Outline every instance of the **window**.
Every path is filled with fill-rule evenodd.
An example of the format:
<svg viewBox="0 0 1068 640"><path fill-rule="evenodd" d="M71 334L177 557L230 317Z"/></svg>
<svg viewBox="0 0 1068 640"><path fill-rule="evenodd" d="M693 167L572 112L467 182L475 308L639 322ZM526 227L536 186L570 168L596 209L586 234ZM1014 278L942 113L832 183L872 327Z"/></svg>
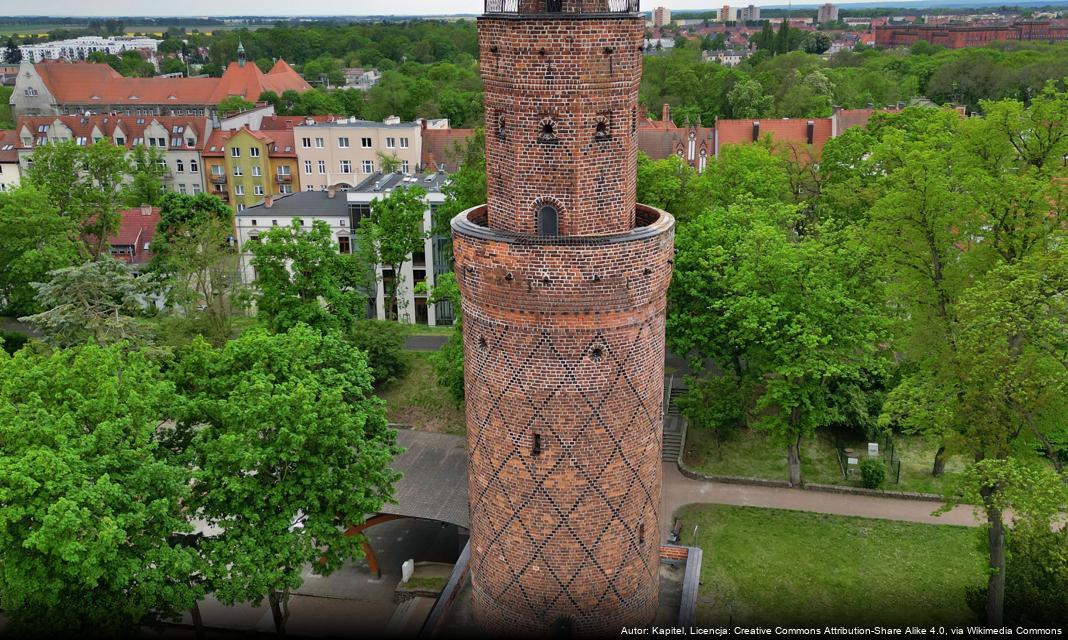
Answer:
<svg viewBox="0 0 1068 640"><path fill-rule="evenodd" d="M171 146L174 147L181 147L182 145L183 139L180 137L173 137L171 140Z"/></svg>
<svg viewBox="0 0 1068 640"><path fill-rule="evenodd" d="M408 160L404 160L402 161L401 162L401 171L406 174L410 173L410 164Z"/></svg>
<svg viewBox="0 0 1068 640"><path fill-rule="evenodd" d="M372 139L369 137L365 137L361 138L361 144L362 148L371 148L372 146Z"/></svg>
<svg viewBox="0 0 1068 640"><path fill-rule="evenodd" d="M236 196L243 196L244 192L243 185L237 184L239 185L235 185L234 191Z"/></svg>
<svg viewBox="0 0 1068 640"><path fill-rule="evenodd" d="M311 174L312 172L312 161L308 160L304 160L304 170L305 174Z"/></svg>
<svg viewBox="0 0 1068 640"><path fill-rule="evenodd" d="M344 254L350 254L351 252L350 238L346 235L338 236L339 248L339 253Z"/></svg>
<svg viewBox="0 0 1068 640"><path fill-rule="evenodd" d="M349 137L338 137L338 148L349 148Z"/></svg>
<svg viewBox="0 0 1068 640"><path fill-rule="evenodd" d="M198 194L201 192L201 188L199 184L194 184L192 188L193 194Z"/></svg>
<svg viewBox="0 0 1068 640"><path fill-rule="evenodd" d="M362 168L364 173L368 173L369 174L374 172L374 168L373 161L369 160L364 160L362 163Z"/></svg>
<svg viewBox="0 0 1068 640"><path fill-rule="evenodd" d="M326 172L326 164L325 160L319 160L318 163L318 170L319 174L325 174Z"/></svg>
<svg viewBox="0 0 1068 640"><path fill-rule="evenodd" d="M401 137L400 140L400 148L404 149L405 148L409 148L409 138L405 137Z"/></svg>
<svg viewBox="0 0 1068 640"><path fill-rule="evenodd" d="M350 160L341 160L340 163L340 173L347 174L352 172L352 166Z"/></svg>
<svg viewBox="0 0 1068 640"><path fill-rule="evenodd" d="M233 175L236 176L241 176L243 175L242 168L239 166L234 166L233 171Z"/></svg>
<svg viewBox="0 0 1068 640"><path fill-rule="evenodd" d="M292 193L292 186L287 184L283 184L279 186L280 193L284 195Z"/></svg>
<svg viewBox="0 0 1068 640"><path fill-rule="evenodd" d="M306 149L311 147L311 138L307 137L303 137L305 138L302 138L302 148L306 148Z"/></svg>
<svg viewBox="0 0 1068 640"><path fill-rule="evenodd" d="M179 184L178 187L179 193L185 195L187 192L186 185L184 184Z"/></svg>
<svg viewBox="0 0 1068 640"><path fill-rule="evenodd" d="M238 212L243 212L245 209L245 205L239 203L238 206Z"/></svg>
<svg viewBox="0 0 1068 640"><path fill-rule="evenodd" d="M193 147L196 143L194 139L190 138L186 138L186 146Z"/></svg>
<svg viewBox="0 0 1068 640"><path fill-rule="evenodd" d="M386 148L391 149L395 148L396 146L396 139L393 137L387 137L386 140Z"/></svg>
<svg viewBox="0 0 1068 640"><path fill-rule="evenodd" d="M286 165L279 165L277 168L277 174L281 176L288 176L291 174L291 170L290 166Z"/></svg>
<svg viewBox="0 0 1068 640"><path fill-rule="evenodd" d="M231 156L234 157L241 157L240 148L236 147L232 147L231 150Z"/></svg>
<svg viewBox="0 0 1068 640"><path fill-rule="evenodd" d="M254 195L259 196L263 196L264 194L264 189L262 185L255 185L254 188Z"/></svg>
<svg viewBox="0 0 1068 640"><path fill-rule="evenodd" d="M324 139L320 137L316 137L318 138L315 138L315 147L320 149L324 148Z"/></svg>
<svg viewBox="0 0 1068 640"><path fill-rule="evenodd" d="M555 207L549 204L544 204L539 207L537 217L537 233L540 235L549 235L553 236L558 235L558 213Z"/></svg>
<svg viewBox="0 0 1068 640"><path fill-rule="evenodd" d="M184 163L183 161L179 159L180 160L176 160L176 171L180 173L185 171L184 170Z"/></svg>
<svg viewBox="0 0 1068 640"><path fill-rule="evenodd" d="M260 149L256 147L253 147L249 149L250 153L250 157L260 157Z"/></svg>
<svg viewBox="0 0 1068 640"><path fill-rule="evenodd" d="M259 165L255 165L252 167L252 171L251 175L255 177L259 177L262 175L262 171L260 166Z"/></svg>
<svg viewBox="0 0 1068 640"><path fill-rule="evenodd" d="M213 165L211 168L212 175L220 176L224 174L224 167L221 165Z"/></svg>
<svg viewBox="0 0 1068 640"><path fill-rule="evenodd" d="M196 159L190 159L189 166L190 172L195 173L199 172L199 167L198 163Z"/></svg>
<svg viewBox="0 0 1068 640"><path fill-rule="evenodd" d="M166 147L166 138L157 138L157 145L160 147Z"/></svg>

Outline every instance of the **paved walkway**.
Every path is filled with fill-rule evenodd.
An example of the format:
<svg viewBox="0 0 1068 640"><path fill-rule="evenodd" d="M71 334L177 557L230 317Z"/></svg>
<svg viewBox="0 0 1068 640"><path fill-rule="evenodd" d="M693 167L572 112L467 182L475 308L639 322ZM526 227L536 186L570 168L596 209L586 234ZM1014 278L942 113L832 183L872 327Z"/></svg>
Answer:
<svg viewBox="0 0 1068 640"><path fill-rule="evenodd" d="M832 493L797 489L730 484L695 480L683 476L675 465L666 461L664 465L661 512L661 539L666 540L672 526L674 513L680 508L689 504L704 503L777 508L831 514L906 521L919 523L976 526L980 524L970 506L960 506L938 517L931 514L942 505L936 502Z"/></svg>

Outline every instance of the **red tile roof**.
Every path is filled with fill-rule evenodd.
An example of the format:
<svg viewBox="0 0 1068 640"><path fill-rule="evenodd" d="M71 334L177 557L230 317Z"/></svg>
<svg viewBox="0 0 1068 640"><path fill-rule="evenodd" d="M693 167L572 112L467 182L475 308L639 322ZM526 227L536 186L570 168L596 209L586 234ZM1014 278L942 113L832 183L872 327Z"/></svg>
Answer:
<svg viewBox="0 0 1068 640"><path fill-rule="evenodd" d="M440 165L444 165L444 171L449 172L457 171L463 159L463 148L468 140L474 133L474 129L459 128L439 129L425 128L421 131L422 135L421 164L425 167L431 167L435 169Z"/></svg>
<svg viewBox="0 0 1068 640"><path fill-rule="evenodd" d="M160 209L146 206L124 210L120 211L121 219L118 233L109 237L108 242L115 258L132 264L143 264L150 261L153 254L148 248L155 234L157 226L160 220Z"/></svg>
<svg viewBox="0 0 1068 640"><path fill-rule="evenodd" d="M59 104L99 105L126 104L164 104L187 105L217 104L229 96L236 95L255 102L263 91L273 91L279 94L287 90L306 91L312 87L283 61L279 60L268 74L263 74L255 64L231 64L221 78L129 78L121 76L108 65L83 62L49 61L37 63L35 69Z"/></svg>
<svg viewBox="0 0 1068 640"><path fill-rule="evenodd" d="M832 126L830 118L816 118L810 119L800 118L798 119L762 119L718 120L716 126L719 148L731 144L748 144L753 142L754 123L759 123L758 137L762 139L769 134L774 142L785 143L808 144L807 130L809 121L813 123L813 150L818 154L822 147L831 136Z"/></svg>
<svg viewBox="0 0 1068 640"><path fill-rule="evenodd" d="M78 115L56 116L24 116L17 119L15 132L18 137L17 147L26 148L21 139L24 127L28 132L32 141L30 146L36 146L39 135L38 129L43 126L50 126L57 120L69 128L75 138L82 137L91 143L94 128L106 137L113 140L117 131L121 132L126 148L132 148L134 139L144 138L144 132L154 121L167 130L167 149L180 150L193 150L202 149L207 140L209 120L203 117L183 116L117 116L105 114L95 114L87 116ZM195 134L195 146L187 146L186 129L191 129ZM181 145L171 145L176 139L180 139Z"/></svg>
<svg viewBox="0 0 1068 640"><path fill-rule="evenodd" d="M0 132L0 162L9 163L17 162L17 150L19 142L18 136L15 130L4 130Z"/></svg>

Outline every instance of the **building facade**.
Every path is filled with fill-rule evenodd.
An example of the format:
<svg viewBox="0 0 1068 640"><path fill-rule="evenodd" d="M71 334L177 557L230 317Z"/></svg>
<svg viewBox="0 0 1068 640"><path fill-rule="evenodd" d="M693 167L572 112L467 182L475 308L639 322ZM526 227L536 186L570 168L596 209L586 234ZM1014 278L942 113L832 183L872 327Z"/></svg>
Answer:
<svg viewBox="0 0 1068 640"><path fill-rule="evenodd" d="M0 192L17 188L21 179L21 168L18 157L18 149L19 139L15 130L0 131Z"/></svg>
<svg viewBox="0 0 1068 640"><path fill-rule="evenodd" d="M987 45L996 41L1043 41L1052 42L1068 40L1068 26L1053 23L1046 20L1030 20L998 25L977 25L955 24L931 25L887 25L874 27L875 45L883 47L893 47L910 46L920 40L953 49Z"/></svg>
<svg viewBox="0 0 1068 640"><path fill-rule="evenodd" d="M156 52L158 45L161 41L145 37L111 36L113 37L85 36L72 39L23 45L19 46L23 59L31 63L47 60L65 59L70 61L84 60L92 53L97 52L118 55L131 50L152 53Z"/></svg>
<svg viewBox="0 0 1068 640"><path fill-rule="evenodd" d="M665 7L658 7L653 10L653 26L656 28L661 28L671 23L671 13L669 8Z"/></svg>
<svg viewBox="0 0 1068 640"><path fill-rule="evenodd" d="M825 3L818 8L817 19L817 24L823 24L837 22L839 15L839 10L836 5L829 3Z"/></svg>
<svg viewBox="0 0 1068 640"><path fill-rule="evenodd" d="M297 155L293 143L293 134L292 130L258 131L243 128L235 131L215 131L202 153L210 193L220 197L237 211L241 211L250 206L263 202L266 197L290 194L300 190L300 177L297 172Z"/></svg>
<svg viewBox="0 0 1068 640"><path fill-rule="evenodd" d="M356 233L361 219L369 213L374 201L395 189L417 185L428 191L422 229L430 232L435 209L445 200L441 190L447 179L444 174L418 174L410 176L395 174L376 174L351 190L299 191L292 194L265 198L263 202L247 207L236 214L235 223L241 255L243 280L248 284L254 283L256 276L248 247L248 242L256 242L265 231L275 226L289 226L295 218L300 218L306 227L321 219L329 225L340 253L349 254L356 251L357 237ZM450 302L429 303L426 294L415 291L421 281L433 288L437 277L452 270L451 250L447 238L433 237L428 234L422 251L410 256L402 265L397 293L398 303L395 316L402 323L431 325L450 325L454 319L454 311ZM368 317L386 320L386 286L395 277L389 266L374 265L374 290L369 292Z"/></svg>
<svg viewBox="0 0 1068 640"><path fill-rule="evenodd" d="M489 634L604 635L651 624L658 608L660 467L666 291L671 277L674 221L668 213L636 203L636 137L644 23L635 0L521 0L515 5L489 3L478 24L485 107L488 202L458 215L452 222L456 276L462 295L471 524L470 564L474 616Z"/></svg>
<svg viewBox="0 0 1068 640"><path fill-rule="evenodd" d="M131 117L103 115L75 116L57 116L19 117L16 124L17 150L22 171L28 170L35 148L45 144L71 141L83 147L103 139L129 150L142 146L162 152L165 168L162 178L163 189L194 195L204 190L205 184L201 153L213 131L212 122L206 118L199 118L135 116Z"/></svg>
<svg viewBox="0 0 1068 640"><path fill-rule="evenodd" d="M324 190L332 186L339 189L353 188L376 173L391 169L383 166L383 161L393 161L396 166L391 168L402 173L414 173L419 169L421 153L421 127L416 122L402 122L395 116L380 122L354 119L330 122L308 122L294 126L292 130L297 149L302 187L306 190Z"/></svg>

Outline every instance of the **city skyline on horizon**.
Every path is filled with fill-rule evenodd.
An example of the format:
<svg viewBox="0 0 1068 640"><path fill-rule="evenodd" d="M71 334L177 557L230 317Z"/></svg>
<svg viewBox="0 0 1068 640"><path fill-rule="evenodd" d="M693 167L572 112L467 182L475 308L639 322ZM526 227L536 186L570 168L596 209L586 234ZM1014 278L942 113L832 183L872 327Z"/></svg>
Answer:
<svg viewBox="0 0 1068 640"><path fill-rule="evenodd" d="M18 0L17 4L24 5L27 10L0 8L0 16L13 17L69 17L73 18L140 17L304 17L387 16L444 16L482 13L482 0L458 0L448 3L419 0L403 0L360 2L355 8L350 0L315 0L313 10L292 14L292 3L284 0L230 0L221 11L219 3L214 0L186 0L187 11L180 14L165 11L145 12L144 3L137 0L52 0L52 11L42 14L37 6ZM662 5L673 11L717 10L722 4L711 3L707 0L646 0L641 8L647 12ZM781 0L738 0L737 6L781 7L790 4ZM842 0L831 3L839 6L858 5L873 7L879 4L868 0ZM913 4L931 6L931 0L890 0L886 6ZM795 8L820 6L821 1L795 3ZM1049 5L1067 4L1062 0L1050 0ZM0 5L16 4L13 0L1 0ZM960 1L947 0L946 5L960 4Z"/></svg>

